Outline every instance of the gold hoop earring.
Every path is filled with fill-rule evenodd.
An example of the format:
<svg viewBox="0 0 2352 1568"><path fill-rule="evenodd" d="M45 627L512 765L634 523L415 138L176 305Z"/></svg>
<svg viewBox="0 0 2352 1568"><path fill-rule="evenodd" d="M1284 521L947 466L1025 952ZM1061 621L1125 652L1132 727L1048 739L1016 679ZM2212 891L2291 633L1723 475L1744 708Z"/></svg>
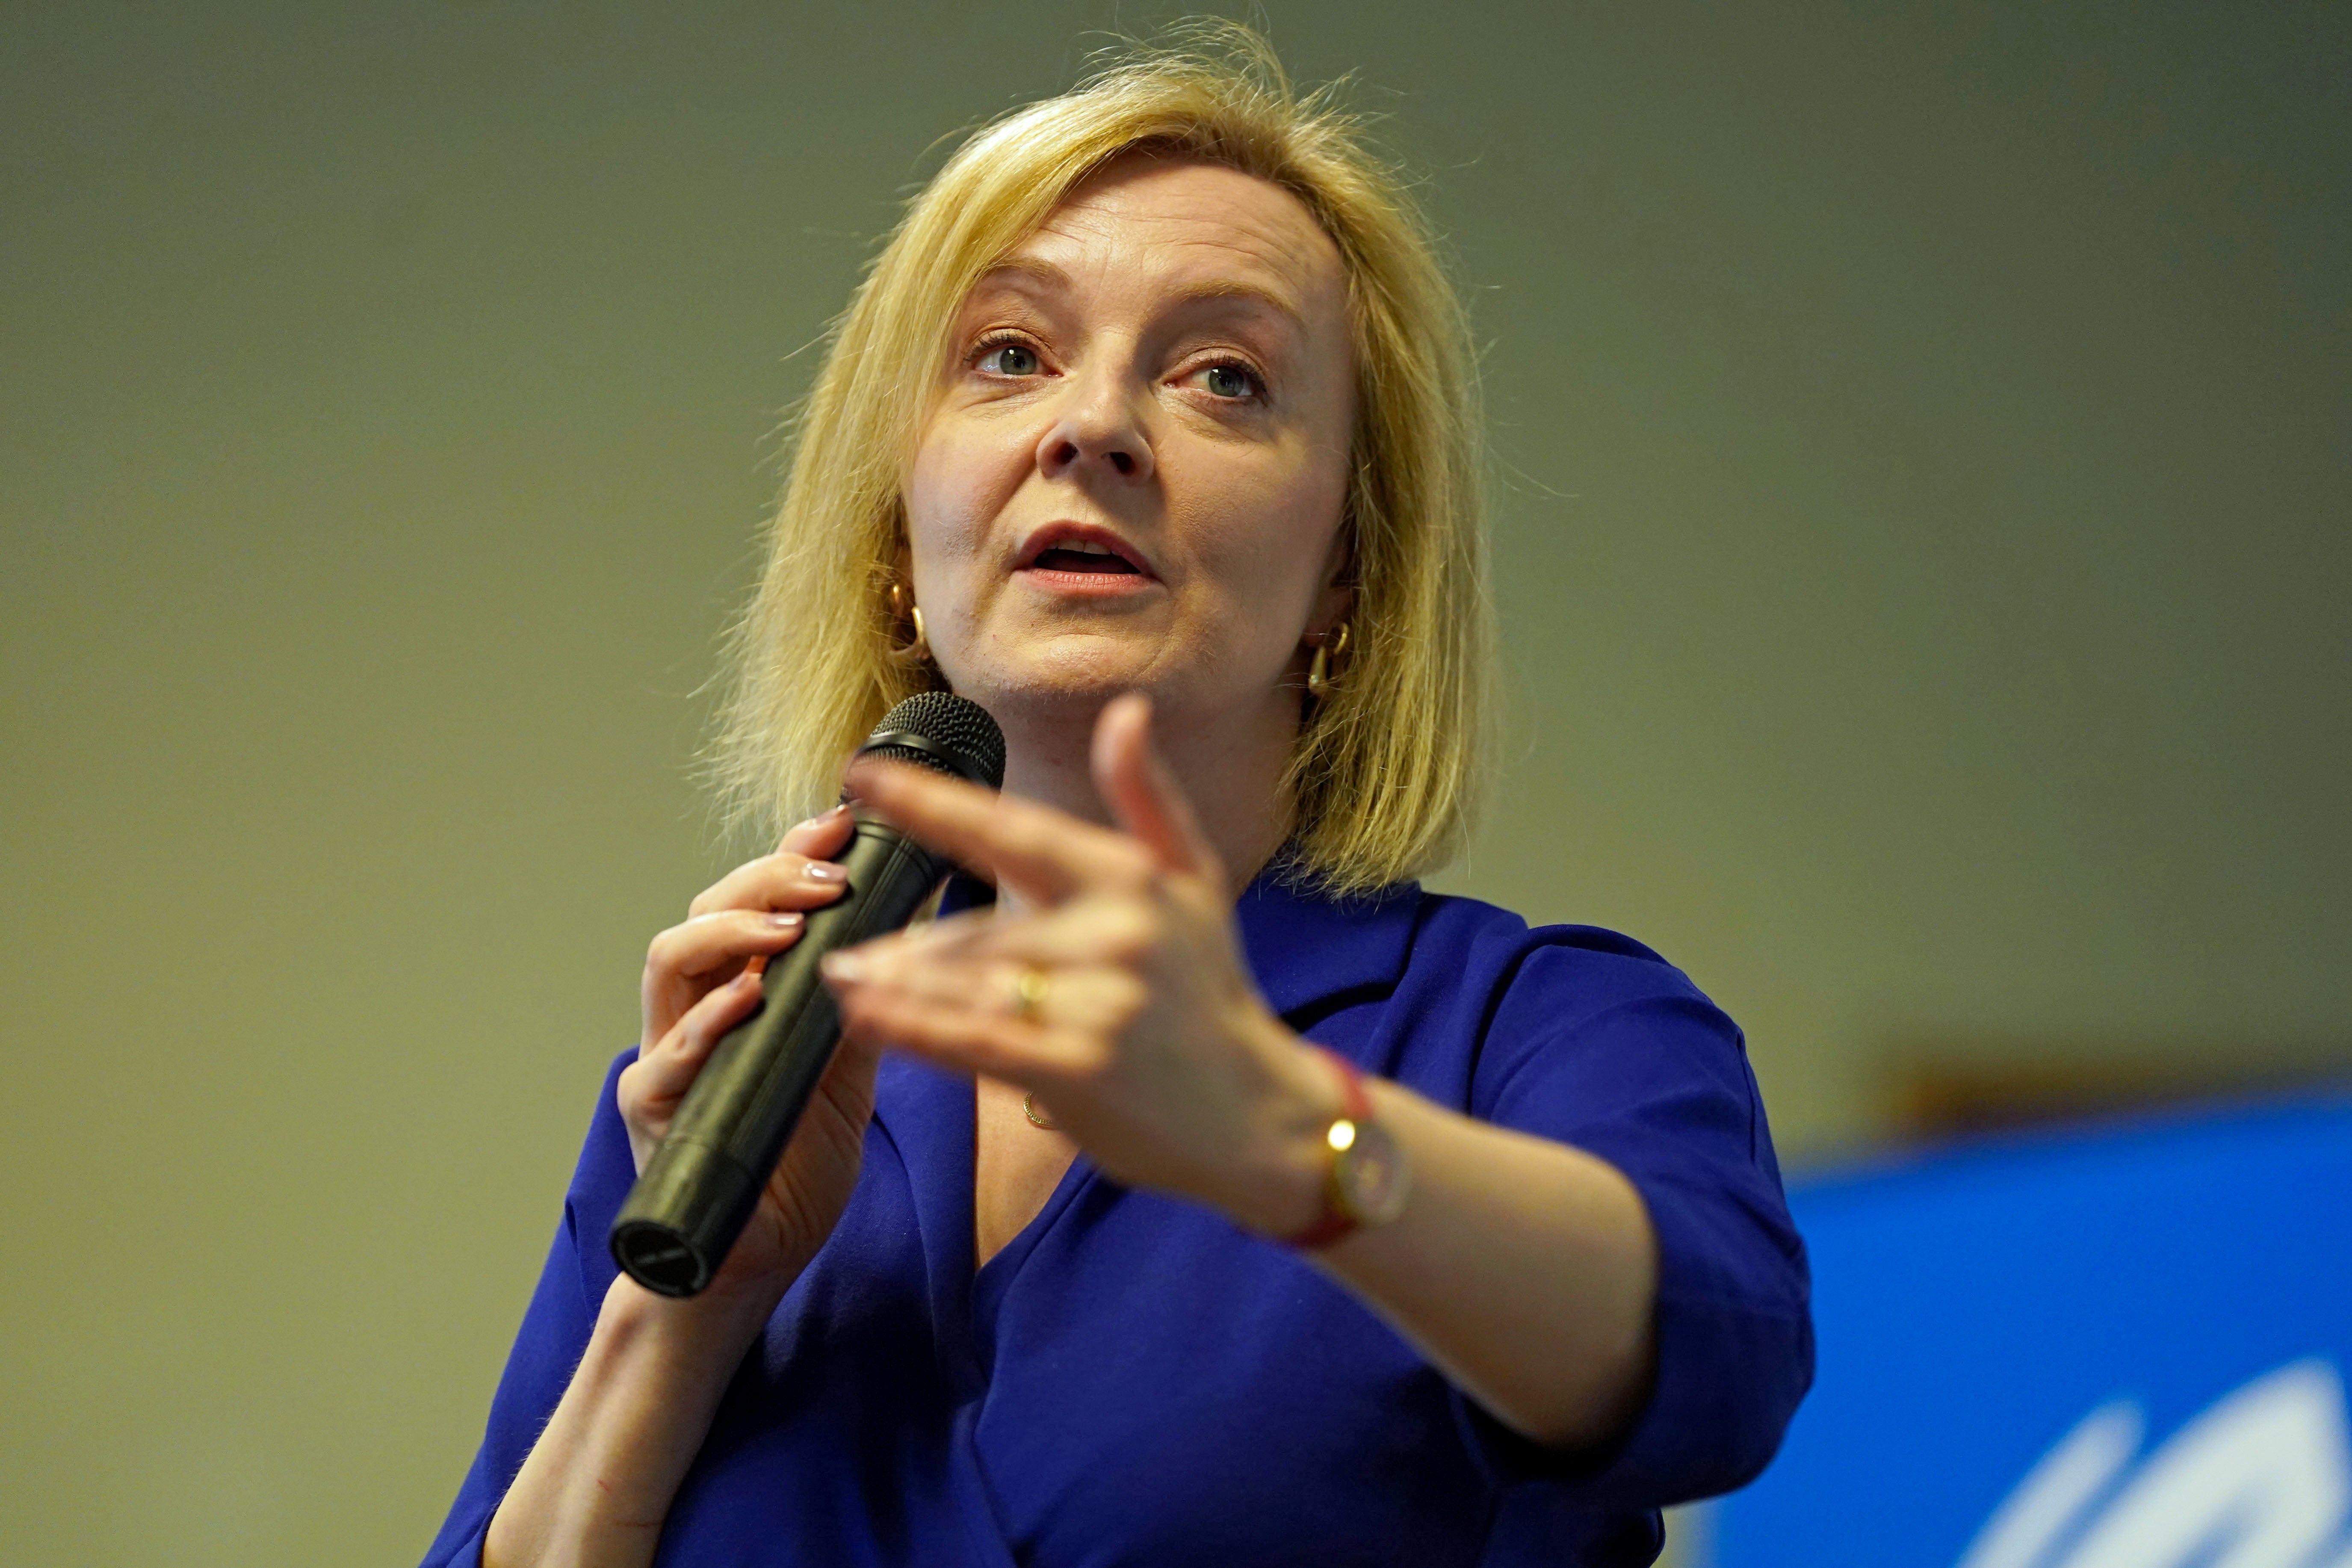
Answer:
<svg viewBox="0 0 2352 1568"><path fill-rule="evenodd" d="M914 636L908 643L890 647L887 656L892 663L904 667L913 666L928 660L929 656L925 625L920 606L906 604L907 595L902 583L893 582L888 589L893 629L901 619L911 621Z"/></svg>
<svg viewBox="0 0 2352 1568"><path fill-rule="evenodd" d="M1331 663L1347 650L1350 633L1349 624L1344 621L1324 635L1315 648L1307 677L1307 687L1310 695L1319 700L1325 697L1335 683L1330 672Z"/></svg>

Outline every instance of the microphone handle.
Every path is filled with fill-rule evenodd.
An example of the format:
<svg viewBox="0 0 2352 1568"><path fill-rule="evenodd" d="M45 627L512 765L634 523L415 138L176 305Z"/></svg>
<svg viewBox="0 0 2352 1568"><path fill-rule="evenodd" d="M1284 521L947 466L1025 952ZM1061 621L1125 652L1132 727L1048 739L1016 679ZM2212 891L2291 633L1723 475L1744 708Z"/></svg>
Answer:
<svg viewBox="0 0 2352 1568"><path fill-rule="evenodd" d="M846 869L846 891L832 904L808 912L801 941L770 961L762 975L761 1008L721 1037L688 1091L667 1133L636 1181L610 1229L609 1245L615 1262L647 1289L674 1298L692 1297L708 1286L742 1230L839 1042L838 1005L817 968L824 953L905 926L950 868L947 863L887 825L860 815L850 843L836 859Z"/></svg>

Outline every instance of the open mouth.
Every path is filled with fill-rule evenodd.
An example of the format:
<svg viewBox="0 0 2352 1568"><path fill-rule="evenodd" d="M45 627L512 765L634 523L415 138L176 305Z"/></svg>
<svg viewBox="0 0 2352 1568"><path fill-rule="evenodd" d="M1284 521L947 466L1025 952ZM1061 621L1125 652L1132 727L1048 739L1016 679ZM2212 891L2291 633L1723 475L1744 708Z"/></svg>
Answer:
<svg viewBox="0 0 2352 1568"><path fill-rule="evenodd" d="M1065 578L1087 577L1105 579L1104 587L1111 586L1110 579L1127 579L1139 585L1156 576L1145 555L1108 529L1075 521L1060 521L1045 526L1033 533L1019 563L1022 568Z"/></svg>
<svg viewBox="0 0 2352 1568"><path fill-rule="evenodd" d="M1073 543L1054 546L1039 553L1032 563L1036 570L1084 574L1140 575L1136 566L1102 546L1089 543Z"/></svg>

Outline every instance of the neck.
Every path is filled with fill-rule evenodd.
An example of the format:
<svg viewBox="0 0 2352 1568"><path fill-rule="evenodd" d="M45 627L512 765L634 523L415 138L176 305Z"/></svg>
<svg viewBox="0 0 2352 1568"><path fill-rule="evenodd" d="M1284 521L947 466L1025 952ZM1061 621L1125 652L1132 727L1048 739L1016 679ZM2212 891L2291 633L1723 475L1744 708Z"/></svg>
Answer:
<svg viewBox="0 0 2352 1568"><path fill-rule="evenodd" d="M1277 690L1250 710L1202 713L1168 703L1155 704L1154 738L1160 755L1191 804L1238 894L1278 849L1291 828L1292 803L1282 784L1299 723L1295 693ZM1092 736L1100 700L1064 705L991 704L1008 746L1004 789L1055 806L1086 821L1110 825L1109 815L1093 783L1090 760Z"/></svg>

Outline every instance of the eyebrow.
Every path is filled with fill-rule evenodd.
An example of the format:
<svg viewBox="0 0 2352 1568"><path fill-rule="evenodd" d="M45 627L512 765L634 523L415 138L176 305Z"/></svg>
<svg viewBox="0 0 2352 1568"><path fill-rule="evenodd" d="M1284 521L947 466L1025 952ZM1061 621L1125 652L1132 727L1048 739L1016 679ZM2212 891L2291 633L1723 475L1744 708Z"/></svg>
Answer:
<svg viewBox="0 0 2352 1568"><path fill-rule="evenodd" d="M1281 318L1300 336L1307 336L1307 323L1299 308L1284 295L1264 286L1240 279L1215 279L1183 288L1175 295L1179 306L1223 300L1236 300L1257 304ZM1016 257L1001 261L985 271L972 287L974 294L993 283L1015 283L1023 279L1051 289L1069 289L1074 282L1067 271L1040 258Z"/></svg>

